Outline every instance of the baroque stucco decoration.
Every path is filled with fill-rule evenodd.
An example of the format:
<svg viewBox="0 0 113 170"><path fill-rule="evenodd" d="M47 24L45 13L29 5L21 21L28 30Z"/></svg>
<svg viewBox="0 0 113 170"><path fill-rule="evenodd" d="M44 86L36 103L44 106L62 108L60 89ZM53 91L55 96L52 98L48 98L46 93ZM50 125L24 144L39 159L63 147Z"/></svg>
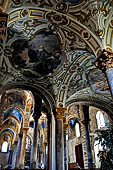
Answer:
<svg viewBox="0 0 113 170"><path fill-rule="evenodd" d="M104 22L109 20L112 12L112 3L108 1L95 1L91 0L90 3L86 0L77 1L74 4L71 0L69 1L45 0L41 1L40 0L34 1L32 0L28 1L26 0L22 1L20 0L18 4L11 0L8 6L9 10L5 10L8 12L9 16L7 35L5 42L1 40L1 44L0 57L1 61L0 66L1 69L0 82L1 87L6 86L6 84L11 87L12 82L16 85L27 85L29 82L29 86L34 86L49 97L52 102L55 102L53 98L57 101L57 104L62 103L65 105L66 100L72 91L67 89L66 84L72 86L74 78L77 80L77 87L75 87L74 93L83 88L90 86L89 81L87 78L87 74L91 69L95 69L92 62L95 58L105 46L103 37L109 35L105 29ZM45 79L38 80L31 77L30 78L23 75L21 71L12 67L10 60L13 50L12 52L11 44L17 40L24 39L29 40L33 39L36 35L38 33L43 30L47 30L52 32L56 34L60 37L62 48L62 52L67 53L68 51L72 51L76 49L80 49L78 52L78 57L84 50L87 59L89 55L89 60L85 60L84 56L84 62L86 62L87 68L84 68L84 66L78 66L81 60L75 61L78 63L71 62L74 60L73 55L74 52L70 53L70 57L67 55L65 58L63 66L56 71L53 76L50 76ZM83 87L78 88L82 81ZM79 70L81 70L79 75L78 76ZM94 52L95 56L91 54ZM54 86L51 85L54 83ZM91 55L91 62L90 60Z"/></svg>

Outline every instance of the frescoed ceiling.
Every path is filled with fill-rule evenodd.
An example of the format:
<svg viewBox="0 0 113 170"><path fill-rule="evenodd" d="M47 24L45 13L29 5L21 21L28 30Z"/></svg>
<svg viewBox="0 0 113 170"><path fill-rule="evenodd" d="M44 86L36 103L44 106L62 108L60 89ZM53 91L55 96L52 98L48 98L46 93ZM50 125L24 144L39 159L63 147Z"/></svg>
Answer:
<svg viewBox="0 0 113 170"><path fill-rule="evenodd" d="M2 88L7 88L13 84L15 86L19 85L24 87L24 85L36 87L41 93L55 101L57 105L61 104L65 105L67 99L68 100L74 95L78 98L78 93L82 94L85 89L90 89L88 92L89 96L95 95L95 98L99 98L103 95L106 101L108 96L111 99L105 76L96 68L94 62L104 48L112 52L113 46L112 36L113 34L113 24L112 20L113 9L112 11L113 5L112 1L98 1L91 0L90 2L87 0L64 0L60 1L56 0L26 0L22 1L18 0L10 0L5 6L0 8L9 14L8 15L7 34L5 39L0 39L0 79L0 89L2 92Z"/></svg>

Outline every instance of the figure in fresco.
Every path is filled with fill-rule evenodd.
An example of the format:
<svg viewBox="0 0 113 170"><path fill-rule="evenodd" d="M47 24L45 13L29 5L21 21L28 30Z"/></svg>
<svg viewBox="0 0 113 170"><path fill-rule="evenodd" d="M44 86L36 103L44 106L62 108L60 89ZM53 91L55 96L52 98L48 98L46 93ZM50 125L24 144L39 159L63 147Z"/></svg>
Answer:
<svg viewBox="0 0 113 170"><path fill-rule="evenodd" d="M98 69L94 69L90 71L88 76L89 82L93 90L100 93L104 92L108 92L109 90L109 89L106 78L102 72Z"/></svg>
<svg viewBox="0 0 113 170"><path fill-rule="evenodd" d="M60 65L61 61L60 55L62 54L60 43L58 36L50 32L43 31L37 35L31 40L28 41L24 40L16 40L12 45L13 51L11 61L12 65L15 66L16 69L20 69L23 73L23 74L27 76L31 76L31 74L34 74L40 77L46 75L50 73L53 73L56 68Z"/></svg>

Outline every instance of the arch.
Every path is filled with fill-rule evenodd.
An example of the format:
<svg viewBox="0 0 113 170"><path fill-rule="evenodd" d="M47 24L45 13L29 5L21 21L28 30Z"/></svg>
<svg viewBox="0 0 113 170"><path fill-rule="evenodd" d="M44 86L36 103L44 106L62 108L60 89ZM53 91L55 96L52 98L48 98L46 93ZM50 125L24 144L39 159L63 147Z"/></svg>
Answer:
<svg viewBox="0 0 113 170"><path fill-rule="evenodd" d="M66 103L66 107L68 107L70 105L75 103L76 105L79 104L84 104L89 106L93 106L98 108L104 111L109 115L112 120L113 120L113 107L111 103L110 104L109 100L107 101L102 99L102 96L99 97L101 98L99 98L92 96L91 96L87 94L85 96L83 93L82 98L81 97L81 96L76 98L76 97L67 101Z"/></svg>
<svg viewBox="0 0 113 170"><path fill-rule="evenodd" d="M63 66L63 70L65 70L61 72L62 76L62 82L59 82L60 84L58 96L57 105L59 105L59 103L62 103L65 108L66 97L70 81L77 71L80 71L77 69L81 69L84 64L84 62L90 60L92 63L90 66L86 64L86 65L88 69L87 68L86 72L90 71L88 70L95 67L93 63L95 61L96 57L95 58L94 54L87 52L89 51L83 50L75 50L73 51L72 51L68 53L67 52L68 63L65 69L65 65ZM59 76L60 75L57 75L57 80ZM81 64L78 64L79 63Z"/></svg>
<svg viewBox="0 0 113 170"><path fill-rule="evenodd" d="M0 136L1 144L2 144L4 140L4 136L8 135L10 139L8 141L9 144L11 141L11 148L15 139L15 134L13 130L8 128L6 129L4 129L4 130L0 132Z"/></svg>
<svg viewBox="0 0 113 170"><path fill-rule="evenodd" d="M12 108L8 108L8 109L4 114L4 119L6 119L6 118L11 116L16 117L20 124L22 117L22 115L18 109Z"/></svg>
<svg viewBox="0 0 113 170"><path fill-rule="evenodd" d="M38 84L34 84L30 83L29 84L25 82L23 84L19 82L20 83L14 83L12 84L14 85L10 84L7 86L2 87L0 91L1 91L2 94L4 91L14 88L12 89L16 88L20 88L24 90L30 90L33 94L33 95L35 94L44 100L48 107L48 114L52 114L54 109L56 105L55 103L55 99L53 98L52 94L47 91L46 88L45 88ZM40 85L42 83L41 81Z"/></svg>
<svg viewBox="0 0 113 170"><path fill-rule="evenodd" d="M6 132L10 134L11 134L12 137L14 137L15 133L12 129L8 128L6 129L5 129L2 131L1 129L0 136L4 133Z"/></svg>
<svg viewBox="0 0 113 170"><path fill-rule="evenodd" d="M2 125L7 121L7 120L12 119L15 121L16 121L16 122L19 126L19 122L16 118L15 120L15 117L8 117L7 119L3 120Z"/></svg>

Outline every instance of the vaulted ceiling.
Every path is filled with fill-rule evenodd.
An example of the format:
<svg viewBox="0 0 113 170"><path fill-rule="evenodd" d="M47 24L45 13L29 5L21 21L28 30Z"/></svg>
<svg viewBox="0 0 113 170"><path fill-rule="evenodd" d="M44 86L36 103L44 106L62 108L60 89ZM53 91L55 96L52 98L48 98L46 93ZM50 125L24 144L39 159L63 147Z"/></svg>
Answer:
<svg viewBox="0 0 113 170"><path fill-rule="evenodd" d="M113 104L106 79L103 73L95 67L94 62L104 48L112 52L113 46L113 39L112 41L113 33L113 1L111 0L71 0L8 0L10 1L1 0L0 4L1 10L9 14L8 15L7 34L5 39L0 41L0 87L1 93L6 90L14 88L21 88L33 91L38 94L53 107L56 106L63 105L63 107L67 106L75 102L84 102L101 108L112 113Z"/></svg>

